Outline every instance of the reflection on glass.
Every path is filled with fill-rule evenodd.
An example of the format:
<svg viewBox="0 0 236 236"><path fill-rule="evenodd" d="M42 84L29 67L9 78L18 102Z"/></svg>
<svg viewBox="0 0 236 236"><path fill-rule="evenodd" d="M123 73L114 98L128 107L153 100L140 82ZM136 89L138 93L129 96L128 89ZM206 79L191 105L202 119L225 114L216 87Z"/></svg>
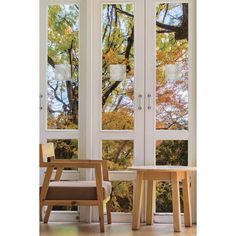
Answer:
<svg viewBox="0 0 236 236"><path fill-rule="evenodd" d="M48 139L47 142L54 142L55 154L56 159L78 159L78 140L74 139ZM53 209L51 210L58 211L78 211L78 206L53 206ZM67 169L71 170L71 168L65 168L65 169L69 170Z"/></svg>
<svg viewBox="0 0 236 236"><path fill-rule="evenodd" d="M75 4L66 5L52 5L48 6L48 47L47 54L48 52L47 81L47 97L47 127L50 129L78 129L78 101L79 71L79 6Z"/></svg>
<svg viewBox="0 0 236 236"><path fill-rule="evenodd" d="M156 165L174 165L187 166L188 164L188 141L186 140L160 140L156 141ZM166 182L158 182L156 188L156 212L172 212L172 197L171 184ZM183 212L183 197L182 188L180 188L180 194L181 212ZM181 183L180 182L180 187L182 187Z"/></svg>
<svg viewBox="0 0 236 236"><path fill-rule="evenodd" d="M123 3L121 4L103 4L102 7L102 130L130 130L134 128L134 4L128 3Z"/></svg>
<svg viewBox="0 0 236 236"><path fill-rule="evenodd" d="M177 130L188 129L188 74L189 70L188 59L188 3L163 3L156 5L156 128L166 130Z"/></svg>
<svg viewBox="0 0 236 236"><path fill-rule="evenodd" d="M133 150L134 152L134 144L132 140L103 140L102 143L102 156L103 160L107 160L108 162L108 166L109 170L124 170L128 168L126 167L132 166L133 161L134 157Z"/></svg>
<svg viewBox="0 0 236 236"><path fill-rule="evenodd" d="M133 203L133 185L131 181L113 181L112 184L112 188L111 207L111 211L114 212L130 212L132 211Z"/></svg>

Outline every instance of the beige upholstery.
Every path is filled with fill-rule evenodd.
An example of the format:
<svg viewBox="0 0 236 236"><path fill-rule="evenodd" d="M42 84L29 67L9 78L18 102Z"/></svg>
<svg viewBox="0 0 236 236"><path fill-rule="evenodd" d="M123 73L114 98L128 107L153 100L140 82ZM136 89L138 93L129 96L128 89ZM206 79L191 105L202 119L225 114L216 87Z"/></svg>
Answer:
<svg viewBox="0 0 236 236"><path fill-rule="evenodd" d="M46 197L47 200L65 200L63 199L70 200L97 200L96 181L52 181L54 182L50 182L48 191ZM103 190L103 197L104 199L110 196L112 188L111 185L112 184L108 181L104 181L102 182Z"/></svg>

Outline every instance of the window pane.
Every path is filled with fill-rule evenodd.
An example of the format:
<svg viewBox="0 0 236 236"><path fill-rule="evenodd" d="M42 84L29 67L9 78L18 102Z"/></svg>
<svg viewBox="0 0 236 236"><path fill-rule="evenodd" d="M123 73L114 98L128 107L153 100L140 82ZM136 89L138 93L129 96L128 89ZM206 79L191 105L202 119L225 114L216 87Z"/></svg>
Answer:
<svg viewBox="0 0 236 236"><path fill-rule="evenodd" d="M189 70L188 59L188 3L163 3L156 5L156 129L173 130L177 130L188 129L188 74Z"/></svg>
<svg viewBox="0 0 236 236"><path fill-rule="evenodd" d="M188 164L188 141L186 140L160 140L156 141L156 165L174 165L187 166ZM156 212L172 212L172 197L171 184L166 182L158 182L156 188ZM183 212L183 200L182 185L180 182L180 194L181 212Z"/></svg>
<svg viewBox="0 0 236 236"><path fill-rule="evenodd" d="M172 191L171 184L167 182L158 182L156 186L156 212L163 212L168 213L173 212L172 207ZM181 210L182 214L184 212L183 203L183 195L182 188L182 184L180 181L180 202Z"/></svg>
<svg viewBox="0 0 236 236"><path fill-rule="evenodd" d="M79 77L79 6L76 4L72 4L66 5L52 5L48 6L48 51L47 84L47 92L48 96L47 101L47 108L48 112L47 117L47 127L50 129L78 129L78 101L79 93L78 95Z"/></svg>
<svg viewBox="0 0 236 236"><path fill-rule="evenodd" d="M188 164L188 141L186 140L160 140L156 141L156 165L174 165L187 166Z"/></svg>
<svg viewBox="0 0 236 236"><path fill-rule="evenodd" d="M133 185L131 181L113 181L112 184L112 190L111 207L111 211L114 212L130 212L132 211L133 203Z"/></svg>
<svg viewBox="0 0 236 236"><path fill-rule="evenodd" d="M76 139L49 139L48 142L52 142L54 143L55 151L55 158L58 159L78 159L78 140ZM77 168L64 168L64 170L77 170Z"/></svg>
<svg viewBox="0 0 236 236"><path fill-rule="evenodd" d="M128 3L123 3L121 4L103 4L102 7L102 130L132 130L134 127L134 4Z"/></svg>
<svg viewBox="0 0 236 236"><path fill-rule="evenodd" d="M134 157L133 150L134 152L134 145L133 140L103 140L102 143L102 156L103 160L108 160L108 166L109 170L124 170L128 168L126 167L132 166L133 161Z"/></svg>
<svg viewBox="0 0 236 236"><path fill-rule="evenodd" d="M48 139L47 142L52 142L54 143L55 151L55 155L56 159L78 159L78 140L76 139Z"/></svg>

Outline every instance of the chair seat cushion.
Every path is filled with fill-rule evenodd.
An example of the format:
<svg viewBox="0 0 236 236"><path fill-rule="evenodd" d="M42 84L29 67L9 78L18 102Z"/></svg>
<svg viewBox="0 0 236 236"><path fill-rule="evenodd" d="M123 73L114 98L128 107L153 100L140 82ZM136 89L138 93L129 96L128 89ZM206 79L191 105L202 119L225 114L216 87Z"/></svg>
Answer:
<svg viewBox="0 0 236 236"><path fill-rule="evenodd" d="M54 181L49 184L49 187L46 198L48 200L97 200L96 181ZM102 182L103 192L103 197L104 199L110 196L112 187L111 188L111 183L108 181L104 181Z"/></svg>

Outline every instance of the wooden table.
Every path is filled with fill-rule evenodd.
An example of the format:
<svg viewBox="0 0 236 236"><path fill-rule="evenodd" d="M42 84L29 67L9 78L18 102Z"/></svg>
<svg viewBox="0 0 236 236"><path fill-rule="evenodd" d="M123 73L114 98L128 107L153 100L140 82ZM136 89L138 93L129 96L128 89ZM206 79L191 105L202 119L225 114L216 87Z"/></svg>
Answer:
<svg viewBox="0 0 236 236"><path fill-rule="evenodd" d="M155 181L167 181L171 182L172 186L172 199L174 231L178 233L181 229L180 201L179 186L179 181L182 181L183 189L184 211L184 216L185 226L192 227L191 206L190 202L189 175L190 172L196 171L196 167L184 166L135 166L128 168L137 171L135 196L134 200L132 229L137 231L140 227L140 222L141 208L143 192L143 183L146 179L148 183L147 192L147 200L146 219L146 223L150 226L153 222L153 207L155 188Z"/></svg>

